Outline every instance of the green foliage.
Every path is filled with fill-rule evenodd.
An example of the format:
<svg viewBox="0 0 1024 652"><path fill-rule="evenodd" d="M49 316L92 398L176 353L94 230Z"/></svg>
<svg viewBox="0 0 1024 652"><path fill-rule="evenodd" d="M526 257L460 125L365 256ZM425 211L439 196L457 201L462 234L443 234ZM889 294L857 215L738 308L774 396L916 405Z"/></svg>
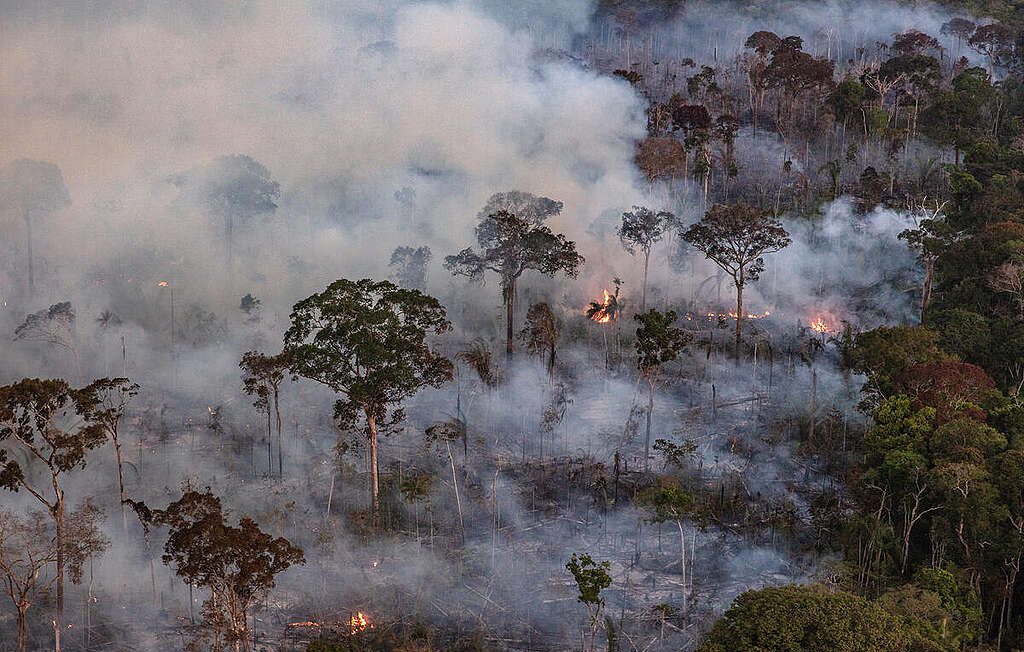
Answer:
<svg viewBox="0 0 1024 652"><path fill-rule="evenodd" d="M703 652L905 652L918 643L917 636L900 617L863 598L842 591L831 592L821 587L792 585L742 593L714 626L707 639L698 650Z"/></svg>
<svg viewBox="0 0 1024 652"><path fill-rule="evenodd" d="M452 362L429 347L428 336L441 334L451 329L444 308L433 297L383 281L341 279L331 284L327 289L296 304L291 316L291 325L283 338L292 373L321 383L342 395L336 404L335 413L343 425L351 426L361 411L369 419L383 420L390 409L425 386L439 386L451 379Z"/></svg>
<svg viewBox="0 0 1024 652"><path fill-rule="evenodd" d="M609 574L610 561L597 562L588 554L578 555L574 553L565 568L571 573L576 583L578 591L577 601L589 606L596 606L604 602L599 593L611 585L611 578Z"/></svg>
<svg viewBox="0 0 1024 652"><path fill-rule="evenodd" d="M641 373L650 378L656 377L662 365L676 359L692 339L692 334L672 325L678 317L674 311L661 312L652 308L645 314L635 315L634 319L639 323L636 333L635 346L638 358L638 367Z"/></svg>
<svg viewBox="0 0 1024 652"><path fill-rule="evenodd" d="M636 503L649 511L651 522L679 522L693 515L695 504L694 496L682 488L679 484L672 481L664 480L656 485L648 488L639 493L636 498Z"/></svg>
<svg viewBox="0 0 1024 652"><path fill-rule="evenodd" d="M846 363L851 369L867 376L865 391L884 397L892 394L897 377L903 371L916 364L941 361L949 358L938 346L938 335L929 329L911 326L881 327L858 334L855 338L852 346L845 351Z"/></svg>

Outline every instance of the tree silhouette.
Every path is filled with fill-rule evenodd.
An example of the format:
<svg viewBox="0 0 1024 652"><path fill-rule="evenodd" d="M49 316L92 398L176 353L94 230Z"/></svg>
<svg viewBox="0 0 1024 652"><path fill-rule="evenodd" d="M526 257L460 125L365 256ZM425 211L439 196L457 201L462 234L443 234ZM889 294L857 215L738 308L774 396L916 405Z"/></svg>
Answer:
<svg viewBox="0 0 1024 652"><path fill-rule="evenodd" d="M561 234L555 234L542 222L561 211L561 203L550 199L513 191L492 196L482 214L474 232L481 251L466 248L457 254L446 257L444 267L455 274L479 280L487 270L499 275L506 316L506 355L511 356L513 349L513 326L517 281L526 270L534 270L549 276L562 272L574 278L585 259L577 253L574 243Z"/></svg>
<svg viewBox="0 0 1024 652"><path fill-rule="evenodd" d="M0 388L0 487L13 492L25 490L45 507L54 523L56 542L56 593L54 623L55 652L60 652L64 605L65 545L66 534L64 476L71 471L84 468L88 453L106 443L107 435L103 428L80 402L78 394L63 380L26 379ZM13 456L16 449L26 453L43 466L49 474L48 483L37 483L30 478L25 469Z"/></svg>
<svg viewBox="0 0 1024 652"><path fill-rule="evenodd" d="M52 163L27 159L19 159L12 162L0 171L0 207L19 212L26 226L26 247L28 283L30 292L34 290L35 281L33 243L33 231L34 221L70 204L70 197L60 169Z"/></svg>
<svg viewBox="0 0 1024 652"><path fill-rule="evenodd" d="M627 252L634 256L638 249L644 256L644 267L642 287L641 313L646 312L646 300L649 260L651 250L657 242L661 241L667 229L674 222L675 217L672 213L665 211L656 212L646 207L634 206L632 211L623 213L621 224L617 232L623 247Z"/></svg>
<svg viewBox="0 0 1024 652"><path fill-rule="evenodd" d="M701 221L688 228L682 235L683 239L701 252L732 277L737 292L735 350L738 359L742 340L743 302L743 291L747 282L757 280L764 269L763 255L776 252L787 246L791 241L782 224L765 211L742 204L712 206Z"/></svg>

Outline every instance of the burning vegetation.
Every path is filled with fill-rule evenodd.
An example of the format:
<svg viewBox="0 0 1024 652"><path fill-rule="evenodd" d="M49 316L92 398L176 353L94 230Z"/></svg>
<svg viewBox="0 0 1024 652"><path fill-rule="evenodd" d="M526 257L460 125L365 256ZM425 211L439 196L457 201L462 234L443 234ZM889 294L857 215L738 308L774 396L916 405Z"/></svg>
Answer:
<svg viewBox="0 0 1024 652"><path fill-rule="evenodd" d="M11 70L0 87L0 231L0 361L0 652L164 652L587 652L928 651L1024 650L1024 183L1024 22L965 13L1014 14L1006 0L930 5L902 1L750 8L745 4L628 0L570 3L423 2L248 3L243 11L220 0L199 12L191 2L167 11L132 2L129 11L4 8L0 58Z"/></svg>

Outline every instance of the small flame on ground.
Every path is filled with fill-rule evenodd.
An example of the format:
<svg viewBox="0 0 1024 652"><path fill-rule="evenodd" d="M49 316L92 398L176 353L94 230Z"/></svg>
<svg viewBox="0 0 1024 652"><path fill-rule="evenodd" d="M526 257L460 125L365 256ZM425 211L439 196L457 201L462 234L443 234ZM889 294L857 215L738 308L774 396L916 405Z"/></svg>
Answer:
<svg viewBox="0 0 1024 652"><path fill-rule="evenodd" d="M161 281L157 283L159 287L168 287L169 283L166 281Z"/></svg>
<svg viewBox="0 0 1024 652"><path fill-rule="evenodd" d="M709 311L701 315L695 315L691 313L687 313L685 317L688 321L693 321L697 318L702 317L709 320L722 319L736 319L738 314L735 310L730 310L726 312ZM769 317L772 313L768 310L761 313L745 313L744 318L750 320L761 319Z"/></svg>
<svg viewBox="0 0 1024 652"><path fill-rule="evenodd" d="M349 623L351 634L357 634L373 628L373 626L363 612L358 612L351 616Z"/></svg>

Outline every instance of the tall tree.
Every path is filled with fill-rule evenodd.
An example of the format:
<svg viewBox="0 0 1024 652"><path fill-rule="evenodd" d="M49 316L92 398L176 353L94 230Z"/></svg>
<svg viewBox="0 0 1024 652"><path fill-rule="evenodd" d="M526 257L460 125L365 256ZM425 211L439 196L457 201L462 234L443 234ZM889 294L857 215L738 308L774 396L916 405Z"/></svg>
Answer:
<svg viewBox="0 0 1024 652"><path fill-rule="evenodd" d="M444 309L436 299L416 291L400 288L386 281L340 279L323 291L297 303L291 315L291 325L284 336L285 351L289 356L292 373L325 385L342 396L335 404L335 416L343 426L353 427L360 415L364 418L370 450L372 510L376 515L379 495L378 432L380 427L401 422L405 414L399 404L425 386L437 387L452 379L452 362L429 346L428 336L442 334L451 328Z"/></svg>
<svg viewBox="0 0 1024 652"><path fill-rule="evenodd" d="M79 402L77 393L63 380L25 379L0 388L0 487L15 492L24 489L46 508L54 524L56 540L56 595L54 621L54 652L60 652L64 605L65 545L65 493L62 482L67 473L85 466L88 453L104 444L108 435ZM13 457L16 451L21 451L40 463L49 474L46 483L40 483Z"/></svg>
<svg viewBox="0 0 1024 652"><path fill-rule="evenodd" d="M649 467L649 457L652 415L654 400L654 393L663 365L676 359L693 338L689 332L672 325L678 317L674 311L660 312L652 308L647 313L635 315L634 319L639 323L636 333L635 347L637 352L637 362L640 375L648 383L648 404L646 414L646 421L644 451L644 466L645 472Z"/></svg>
<svg viewBox="0 0 1024 652"><path fill-rule="evenodd" d="M219 649L220 621L228 624L226 638L236 651L250 649L248 612L258 599L266 595L276 585L276 576L294 565L305 563L304 552L282 537L275 538L263 531L255 521L249 518L241 518L237 526L228 524L220 499L207 490L202 492L186 489L181 498L161 510L151 510L143 503L131 503L145 527L163 526L168 528L168 537L164 547L163 562L174 567L176 574L190 584L210 590L210 599L206 602L208 618L214 625L215 633L214 649Z"/></svg>
<svg viewBox="0 0 1024 652"><path fill-rule="evenodd" d="M739 358L742 339L743 305L743 289L748 282L757 280L764 269L764 255L781 250L791 242L788 233L779 222L766 211L742 204L723 205L719 204L712 207L701 220L684 231L682 238L702 253L732 277L736 290L736 322L735 345L736 357Z"/></svg>
<svg viewBox="0 0 1024 652"><path fill-rule="evenodd" d="M33 244L33 231L34 221L69 205L71 200L60 169L52 163L27 159L17 159L0 170L0 208L5 208L19 213L25 224L26 236L27 271L29 290L33 292L35 282Z"/></svg>
<svg viewBox="0 0 1024 652"><path fill-rule="evenodd" d="M273 415L276 428L278 451L278 476L283 477L282 421L280 407L280 393L281 385L289 368L289 355L284 352L271 356L254 351L244 353L239 364L242 371L243 388L247 395L254 397L254 407L265 410L267 425L268 471L271 463L270 444L272 432L271 427L271 419Z"/></svg>
<svg viewBox="0 0 1024 652"><path fill-rule="evenodd" d="M563 234L555 234L543 223L547 218L560 212L562 203L543 197L538 198L526 193L512 192L492 195L474 231L481 251L467 248L455 255L447 256L443 266L454 274L479 280L487 270L499 275L506 315L506 354L510 357L513 351L514 315L517 281L526 270L534 270L549 276L562 272L574 278L585 259L576 252L575 243L566 239Z"/></svg>
<svg viewBox="0 0 1024 652"><path fill-rule="evenodd" d="M605 602L600 593L611 585L611 577L609 573L611 566L609 561L596 562L589 554L578 555L574 553L566 564L566 568L572 575L578 591L577 600L585 606L587 610L590 629L590 652L594 651L596 643L597 632L601 619L601 615Z"/></svg>
<svg viewBox="0 0 1024 652"><path fill-rule="evenodd" d="M100 427L114 447L118 474L119 498L123 524L126 518L126 493L124 464L120 434L120 422L131 399L138 394L140 387L126 378L103 378L95 381L76 392L76 400L81 411Z"/></svg>
<svg viewBox="0 0 1024 652"><path fill-rule="evenodd" d="M916 229L908 229L901 232L898 237L906 242L909 247L917 252L917 257L924 267L924 277L922 285L922 296L920 310L920 322L924 323L926 312L930 303L936 262L940 256L956 238L956 234L952 228L941 215L945 203L937 204L934 209L926 212L926 217L920 220Z"/></svg>
<svg viewBox="0 0 1024 652"><path fill-rule="evenodd" d="M272 178L269 169L250 156L236 154L218 157L205 166L172 176L170 181L224 222L227 266L230 273L233 267L233 234L236 221L272 213L277 209L277 202L280 197L280 185Z"/></svg>
<svg viewBox="0 0 1024 652"><path fill-rule="evenodd" d="M646 298L649 262L650 253L655 244L661 241L667 229L674 222L675 217L672 213L665 211L656 212L646 207L634 206L632 211L623 213L621 224L617 232L623 247L630 255L635 255L638 249L644 256L644 267L642 287L641 313L646 312Z"/></svg>
<svg viewBox="0 0 1024 652"><path fill-rule="evenodd" d="M407 246L400 246L393 250L389 264L394 270L394 280L401 287L425 292L428 266L432 258L431 248L424 246L414 248Z"/></svg>
<svg viewBox="0 0 1024 652"><path fill-rule="evenodd" d="M681 583L682 587L681 610L684 617L689 613L687 578L687 567L686 544L684 522L694 510L694 497L684 490L676 482L663 482L649 488L638 496L637 502L646 508L650 514L650 520L655 523L675 523L678 532L680 543Z"/></svg>

